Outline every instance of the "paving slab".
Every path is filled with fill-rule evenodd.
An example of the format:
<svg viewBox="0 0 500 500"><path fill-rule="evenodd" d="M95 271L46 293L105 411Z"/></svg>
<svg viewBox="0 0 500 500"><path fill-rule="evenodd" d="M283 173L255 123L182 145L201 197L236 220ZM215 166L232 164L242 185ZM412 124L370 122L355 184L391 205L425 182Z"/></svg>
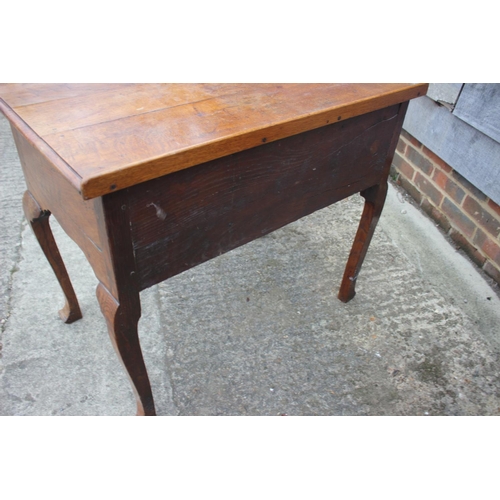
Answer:
<svg viewBox="0 0 500 500"><path fill-rule="evenodd" d="M497 290L475 267L448 242L431 221L391 186L384 211L357 283L357 296L346 305L335 298L362 208L362 199L356 195L140 293L143 313L138 328L159 415L500 415L500 301ZM97 280L79 248L67 237L55 220L51 224L83 311L83 319L67 326L56 315L64 299L56 280L22 214L21 197L25 187L19 162L6 120L0 116L0 158L1 302L0 415L133 415L136 409L128 380L113 351L95 295Z"/></svg>

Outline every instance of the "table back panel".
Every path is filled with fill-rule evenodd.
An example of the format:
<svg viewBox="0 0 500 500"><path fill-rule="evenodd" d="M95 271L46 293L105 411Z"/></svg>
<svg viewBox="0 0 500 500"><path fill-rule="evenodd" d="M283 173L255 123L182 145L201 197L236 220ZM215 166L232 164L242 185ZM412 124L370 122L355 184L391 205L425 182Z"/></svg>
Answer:
<svg viewBox="0 0 500 500"><path fill-rule="evenodd" d="M128 188L128 200L133 243L140 288L144 289L268 233L339 200L379 183L388 159L393 153L394 137L401 125L398 114L402 106L396 105L215 160Z"/></svg>

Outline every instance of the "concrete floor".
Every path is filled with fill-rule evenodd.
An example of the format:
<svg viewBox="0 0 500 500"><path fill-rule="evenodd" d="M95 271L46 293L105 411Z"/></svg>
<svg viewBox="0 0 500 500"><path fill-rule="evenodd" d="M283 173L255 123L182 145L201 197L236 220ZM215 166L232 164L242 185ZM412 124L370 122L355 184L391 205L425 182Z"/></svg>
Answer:
<svg viewBox="0 0 500 500"><path fill-rule="evenodd" d="M356 297L347 305L337 300L336 294L361 212L362 199L356 195L141 293L143 313L138 327L159 415L500 415L500 302L497 286L492 287L472 263L455 250L427 217L408 202L402 193L391 186L385 208L358 281ZM57 313L64 300L54 276L22 214L21 199L25 184L7 121L0 114L0 286L1 347L0 370L0 415L133 415L136 409L129 383L113 351L95 296L96 278L81 252L53 220L54 232L80 302L84 318L69 326L62 323Z"/></svg>

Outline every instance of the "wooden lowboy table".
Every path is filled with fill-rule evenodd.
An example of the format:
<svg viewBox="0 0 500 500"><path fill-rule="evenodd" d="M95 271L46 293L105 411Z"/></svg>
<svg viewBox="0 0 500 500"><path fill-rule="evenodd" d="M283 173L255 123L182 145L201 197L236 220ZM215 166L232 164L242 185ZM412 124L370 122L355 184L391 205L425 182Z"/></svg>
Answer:
<svg viewBox="0 0 500 500"><path fill-rule="evenodd" d="M28 188L23 199L24 212L63 289L67 302L60 314L67 323L82 318L79 305L47 221L51 213L84 252L98 279L97 298L107 322L112 343L129 376L137 399L138 415L155 415L154 401L136 330L141 311L139 292L166 279L360 191L366 203L338 295L344 303L353 298L356 280L385 200L388 173L409 100L426 93L426 84L138 84L122 85L0 84L0 109L10 121Z"/></svg>

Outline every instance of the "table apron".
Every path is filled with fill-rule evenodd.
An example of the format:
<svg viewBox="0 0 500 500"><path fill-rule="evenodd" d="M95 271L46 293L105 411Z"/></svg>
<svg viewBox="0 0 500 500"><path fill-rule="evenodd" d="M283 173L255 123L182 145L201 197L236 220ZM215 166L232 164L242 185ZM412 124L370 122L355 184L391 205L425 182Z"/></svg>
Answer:
<svg viewBox="0 0 500 500"><path fill-rule="evenodd" d="M386 181L395 144L394 137L401 125L398 115L402 105L396 105L221 158L128 188L128 202L132 239L140 289L144 289L275 230L353 194Z"/></svg>
<svg viewBox="0 0 500 500"><path fill-rule="evenodd" d="M115 291L114 286L115 279L105 234L104 222L102 212L102 198L84 200L74 187L54 166L28 139L22 131L12 127L13 136L16 143L28 190L39 205L42 210L53 214L63 229L79 247L84 253L98 279L111 290Z"/></svg>

